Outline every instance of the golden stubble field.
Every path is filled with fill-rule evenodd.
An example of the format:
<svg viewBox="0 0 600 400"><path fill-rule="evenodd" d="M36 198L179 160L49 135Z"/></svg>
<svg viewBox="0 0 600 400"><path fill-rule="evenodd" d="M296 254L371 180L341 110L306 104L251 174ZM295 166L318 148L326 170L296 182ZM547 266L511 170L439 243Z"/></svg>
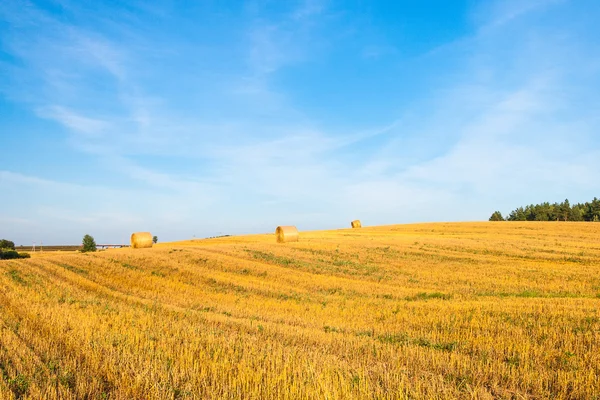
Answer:
<svg viewBox="0 0 600 400"><path fill-rule="evenodd" d="M506 223L450 223L405 225L302 233L299 243L276 244L272 234L162 244L148 250L116 249L93 253L37 253L30 259L0 262L0 398L47 399L273 399L437 399L471 398L540 399L600 399L600 223Z"/></svg>

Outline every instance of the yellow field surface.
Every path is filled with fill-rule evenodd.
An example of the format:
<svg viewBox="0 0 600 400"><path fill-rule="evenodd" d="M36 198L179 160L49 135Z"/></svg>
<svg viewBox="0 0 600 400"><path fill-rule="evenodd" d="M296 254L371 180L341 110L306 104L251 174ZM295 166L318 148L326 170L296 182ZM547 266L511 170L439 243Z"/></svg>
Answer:
<svg viewBox="0 0 600 400"><path fill-rule="evenodd" d="M430 399L478 398L533 399L600 399L600 223L498 223L450 223L407 225L301 233L300 242L277 244L272 234L161 244L149 249L116 249L93 253L46 253L29 259L0 261L0 399L53 399L235 399Z"/></svg>

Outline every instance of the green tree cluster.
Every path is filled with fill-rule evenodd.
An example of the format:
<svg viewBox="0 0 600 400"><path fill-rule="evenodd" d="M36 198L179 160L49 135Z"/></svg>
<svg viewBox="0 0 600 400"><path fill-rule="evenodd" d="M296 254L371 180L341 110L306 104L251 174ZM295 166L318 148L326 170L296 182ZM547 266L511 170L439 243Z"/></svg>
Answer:
<svg viewBox="0 0 600 400"><path fill-rule="evenodd" d="M82 252L95 252L97 249L95 241L93 237L88 234L87 234L83 237L82 244Z"/></svg>
<svg viewBox="0 0 600 400"><path fill-rule="evenodd" d="M14 242L5 239L1 239L0 242L0 249L6 249L15 250L15 246Z"/></svg>
<svg viewBox="0 0 600 400"><path fill-rule="evenodd" d="M505 220L500 211L495 211L491 216L489 219L489 221L503 221Z"/></svg>
<svg viewBox="0 0 600 400"><path fill-rule="evenodd" d="M519 207L509 213L505 220L510 221L585 221L596 222L600 221L600 199L594 198L591 202L579 203L571 205L568 199L560 203L552 203L546 202L539 204L533 204L523 207ZM504 220L500 212L495 211L490 218L490 221Z"/></svg>
<svg viewBox="0 0 600 400"><path fill-rule="evenodd" d="M27 253L18 253L15 249L14 242L4 239L0 239L0 260L13 259L24 258L28 258L31 256Z"/></svg>

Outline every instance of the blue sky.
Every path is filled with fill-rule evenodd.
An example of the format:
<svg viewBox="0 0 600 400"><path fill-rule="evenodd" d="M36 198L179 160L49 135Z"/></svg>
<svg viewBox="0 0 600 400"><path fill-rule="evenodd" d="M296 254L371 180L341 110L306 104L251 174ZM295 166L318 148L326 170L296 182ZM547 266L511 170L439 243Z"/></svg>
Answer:
<svg viewBox="0 0 600 400"><path fill-rule="evenodd" d="M600 194L600 3L594 0L336 1L331 0L220 2L200 2L35 1L0 1L0 236L19 243L79 243L86 232L100 242L127 242L132 231L149 230L163 241L226 234L270 232L279 224L296 224L301 230L345 227L357 217L366 225L436 221L486 220L495 209L505 213L523 204L544 201L586 201Z"/></svg>

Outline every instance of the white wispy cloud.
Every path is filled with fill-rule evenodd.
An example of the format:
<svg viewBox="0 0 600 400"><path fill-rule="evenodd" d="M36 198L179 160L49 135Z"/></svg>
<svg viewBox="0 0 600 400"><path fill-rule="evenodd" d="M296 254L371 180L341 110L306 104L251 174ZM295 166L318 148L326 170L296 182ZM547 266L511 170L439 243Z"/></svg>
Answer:
<svg viewBox="0 0 600 400"><path fill-rule="evenodd" d="M486 29L497 28L518 18L523 17L530 13L561 3L568 0L506 0L502 1L495 1L483 2L475 13L475 17L478 21L482 29Z"/></svg>
<svg viewBox="0 0 600 400"><path fill-rule="evenodd" d="M326 2L322 0L306 0L288 12L275 17L265 17L260 7L255 8L254 21L248 33L248 61L254 76L258 78L272 73L287 65L301 62L308 57L311 50L311 46L315 46L315 37L317 28L320 22L319 18L326 12Z"/></svg>
<svg viewBox="0 0 600 400"><path fill-rule="evenodd" d="M85 135L89 137L96 138L103 135L103 133L110 125L105 121L80 115L73 111L61 106L48 106L38 110L38 115L44 118L55 120L73 132Z"/></svg>
<svg viewBox="0 0 600 400"><path fill-rule="evenodd" d="M70 242L86 233L95 233L94 237L101 242L109 242L118 239L120 243L126 243L130 233L139 230L147 230L159 232L166 236L188 238L192 236L192 226L202 226L202 215L208 213L212 205L213 192L207 193L203 187L189 183L168 181L166 188L161 181L151 188L118 188L108 185L97 185L92 182L85 184L77 184L0 170L0 184L5 188L0 195L0 202L10 208L11 215L0 214L0 221L6 221L0 227L0 236L9 236L26 243L43 239L46 244ZM19 216L25 223L13 223L18 221L12 215ZM155 179L155 176L144 176L143 179Z"/></svg>

